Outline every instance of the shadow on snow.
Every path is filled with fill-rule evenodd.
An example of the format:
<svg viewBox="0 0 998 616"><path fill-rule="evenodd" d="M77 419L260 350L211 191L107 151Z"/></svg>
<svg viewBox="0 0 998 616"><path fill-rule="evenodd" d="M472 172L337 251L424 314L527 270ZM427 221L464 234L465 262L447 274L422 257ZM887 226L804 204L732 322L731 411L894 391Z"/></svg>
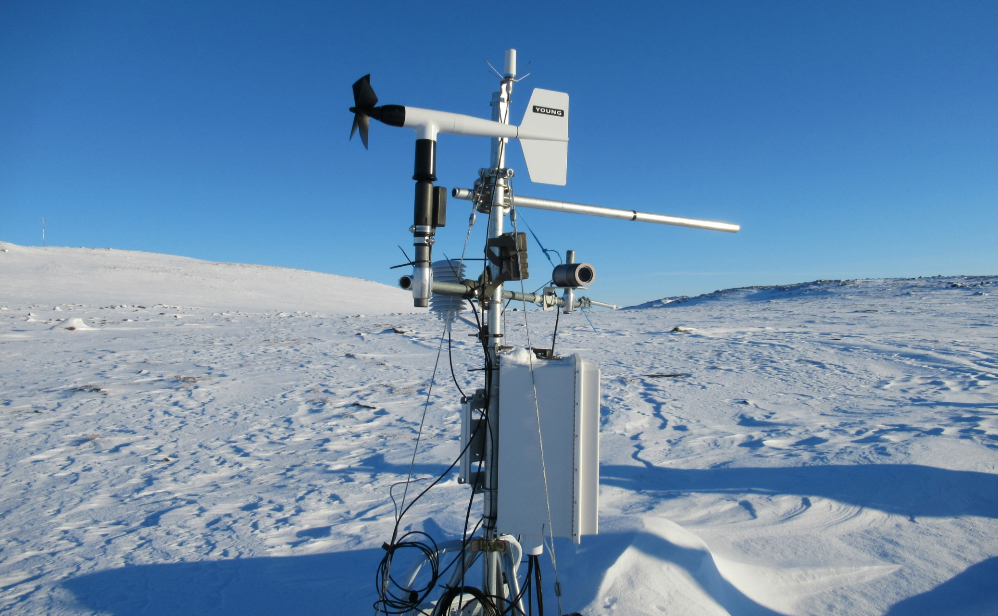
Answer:
<svg viewBox="0 0 998 616"><path fill-rule="evenodd" d="M844 503L908 517L940 517L973 516L998 518L998 475L968 471L957 471L917 465L874 464L763 468L674 469L649 466L606 465L601 467L601 483L645 493L739 493L783 494L824 497Z"/></svg>
<svg viewBox="0 0 998 616"><path fill-rule="evenodd" d="M892 607L884 616L985 616L998 614L998 587L994 584L998 577L998 557L993 557L972 566L953 578L926 592L901 601Z"/></svg>
<svg viewBox="0 0 998 616"><path fill-rule="evenodd" d="M85 609L114 616L141 615L211 614L218 616L292 614L296 616L373 613L375 570L384 553L380 548L334 553L289 557L270 557L130 566L87 574L62 583Z"/></svg>
<svg viewBox="0 0 998 616"><path fill-rule="evenodd" d="M286 614L371 613L375 570L384 553L380 548L303 556L254 558L131 566L83 575L62 583L84 608L114 616L207 613L219 615ZM735 468L692 470L612 465L601 467L602 483L643 492L714 492L788 494L825 497L845 503L909 517L975 516L998 518L998 475L910 465L821 466L790 468ZM719 573L709 552L676 545L656 534L637 530L587 536L577 554L569 541L557 540L565 611L577 610L593 604L605 575L630 546L658 560L684 568L708 594L731 614L769 616L778 614L745 596ZM925 613L950 614L950 606L965 605L969 597L981 605L968 614L995 613L998 597L991 582L998 577L998 558L992 558L972 567L928 592L905 599L892 607L888 616L906 616ZM552 573L547 571L545 587L553 583Z"/></svg>
<svg viewBox="0 0 998 616"><path fill-rule="evenodd" d="M373 613L375 570L384 553L380 548L305 556L255 558L131 566L83 575L63 583L83 609L113 616L162 616L178 614L212 614L216 616L240 616L286 614L297 616ZM780 616L745 596L719 574L709 552L678 546L652 533L638 531L606 534L586 538L582 551L573 557L574 548L569 541L558 539L556 546L563 559L560 570L566 611L581 609L595 601L603 577L630 545L651 557L683 567L715 600L732 614L760 616ZM551 589L554 579L549 562L544 564L545 605L554 614L557 606Z"/></svg>

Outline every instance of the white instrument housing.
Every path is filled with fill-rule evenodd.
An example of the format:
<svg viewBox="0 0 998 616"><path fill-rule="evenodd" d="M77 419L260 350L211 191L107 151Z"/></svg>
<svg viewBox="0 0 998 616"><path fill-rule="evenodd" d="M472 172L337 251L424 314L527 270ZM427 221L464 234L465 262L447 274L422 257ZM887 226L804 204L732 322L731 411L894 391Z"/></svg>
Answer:
<svg viewBox="0 0 998 616"><path fill-rule="evenodd" d="M529 553L542 546L542 536L569 537L578 545L581 535L598 534L600 372L596 364L574 354L560 359L524 361L522 357L514 359L509 355L500 355L499 433L498 460L498 525L509 534L521 534L524 550Z"/></svg>

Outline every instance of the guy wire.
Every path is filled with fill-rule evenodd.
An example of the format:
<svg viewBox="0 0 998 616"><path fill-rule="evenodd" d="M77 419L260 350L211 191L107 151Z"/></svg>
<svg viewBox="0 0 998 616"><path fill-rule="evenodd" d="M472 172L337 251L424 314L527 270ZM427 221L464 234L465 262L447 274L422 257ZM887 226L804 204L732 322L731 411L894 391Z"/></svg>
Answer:
<svg viewBox="0 0 998 616"><path fill-rule="evenodd" d="M533 353L530 347L530 333L526 302L524 298L523 305L526 335L527 339L528 359L533 391L533 397L537 422L542 474L548 523L548 531L551 540L549 548L553 570L555 577L556 593L558 604L559 616L562 614L561 604L560 581L557 568L552 521L549 492L544 453L536 380L534 370ZM524 282L520 279L521 293L525 293ZM515 217L511 217L515 233L517 231Z"/></svg>
<svg viewBox="0 0 998 616"><path fill-rule="evenodd" d="M401 507L404 508L409 483L411 479L414 463L421 437L421 433L424 426L427 410L435 380L435 376L438 366L440 357L445 339L444 336L449 326L445 323L445 330L441 333L439 345L434 367L429 384L426 399L424 403L420 424L410 463L406 484L401 500Z"/></svg>

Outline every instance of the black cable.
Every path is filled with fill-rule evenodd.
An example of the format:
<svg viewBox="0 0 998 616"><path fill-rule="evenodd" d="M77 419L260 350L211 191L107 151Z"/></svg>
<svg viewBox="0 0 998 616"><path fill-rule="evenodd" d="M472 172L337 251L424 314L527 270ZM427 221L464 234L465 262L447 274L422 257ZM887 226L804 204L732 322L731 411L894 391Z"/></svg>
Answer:
<svg viewBox="0 0 998 616"><path fill-rule="evenodd" d="M465 586L465 579L467 571L465 557L469 540L468 526L469 522L471 509L473 505L478 475L481 473L481 461L480 459L478 469L475 475L469 478L472 488L471 494L466 511L465 521L462 533L462 542L461 549L454 562L460 559L461 565L461 574L459 586ZM484 515L480 517L478 522L470 534L472 537L484 520ZM461 602L459 599L459 611L461 608Z"/></svg>
<svg viewBox="0 0 998 616"><path fill-rule="evenodd" d="M470 595L481 604L484 616L500 616L500 613L493 600L481 590L477 588L468 586L457 586L447 589L438 602L436 608L434 609L433 616L443 616L448 613L454 600L466 594Z"/></svg>
<svg viewBox="0 0 998 616"><path fill-rule="evenodd" d="M549 284L553 284L553 281L554 280L550 279L543 284L532 291L533 294L537 294L536 293L544 288L549 286Z"/></svg>
<svg viewBox="0 0 998 616"><path fill-rule="evenodd" d="M473 311L479 332L479 337L481 337L482 325L477 309L471 299L467 300Z"/></svg>
<svg viewBox="0 0 998 616"><path fill-rule="evenodd" d="M454 558L446 567L439 572L439 577L441 578L458 562L458 558ZM481 516L472 529L470 533L472 537L477 531L481 525L483 519ZM458 555L463 559L465 548L464 544L462 544L462 552ZM465 534L467 534L467 528L465 528Z"/></svg>
<svg viewBox="0 0 998 616"><path fill-rule="evenodd" d="M460 454L435 480L415 497L401 512L399 516L399 522L413 505L430 489L445 478L448 473L459 463L461 458L472 442L473 442L474 431L469 441L462 449ZM395 526L398 527L398 521Z"/></svg>
<svg viewBox="0 0 998 616"><path fill-rule="evenodd" d="M548 253L553 253L557 255L561 263L562 259L561 255L558 251L547 249L543 246L535 232L532 229L525 219L522 219L522 214L518 210L517 216L527 227L529 231L547 259L552 266L553 267L557 267L556 266Z"/></svg>
<svg viewBox="0 0 998 616"><path fill-rule="evenodd" d="M491 441L493 437L489 420L491 401L492 368L492 360L488 350L488 340L484 333L484 328L473 303L471 304L477 321L479 325L479 338L483 351L483 369L485 377L484 390L486 394L482 411L482 416L476 430L482 425L486 425L486 438ZM484 463L484 456L479 461L475 476L469 478L474 482L472 494L466 514L465 532L467 528L467 523L475 494L474 487L477 483L477 479L482 473L482 467ZM464 567L465 555L469 538L466 532L463 536L462 550L459 556L462 560L461 586L464 586L466 573ZM463 600L459 598L459 610ZM485 521L484 514L480 520ZM491 483L494 484L494 478ZM490 525L494 523L494 519ZM482 318L484 319L484 312Z"/></svg>
<svg viewBox="0 0 998 616"><path fill-rule="evenodd" d="M428 490L438 483L459 463L461 458L474 440L473 438L478 428L478 426L469 439L469 440L462 449L458 456L438 478L418 494L398 516L396 523L396 531L401 519L405 514ZM393 541L395 537L395 533L393 531ZM486 355L486 362L488 365L488 359ZM477 319L477 310L476 312L476 321ZM425 480L425 478L420 480ZM391 488L390 493L391 496Z"/></svg>
<svg viewBox="0 0 998 616"><path fill-rule="evenodd" d="M412 471L421 438L430 399L435 381L435 376L438 370L440 353L442 349L443 341L443 333L442 333L434 366L427 392L427 396L424 405L414 448L408 472L405 489L402 496L402 504L404 505L410 482L412 478ZM395 537L393 536L393 542Z"/></svg>
<svg viewBox="0 0 998 616"><path fill-rule="evenodd" d="M417 608L429 593L425 587L420 590L406 588L397 583L389 574L394 554L400 547L416 549L423 552L431 563L431 578L427 585L430 590L435 587L440 575L436 546L434 542L431 556L425 543L403 540L414 533L426 535L419 531L411 531L398 539L398 533L401 522L405 515L428 491L445 478L458 463L473 441L480 424L475 430L455 460L429 485L425 488L405 506L398 515L393 529L391 541L382 546L387 552L379 565L376 575L376 586L379 597L374 606L379 613L390 614L401 614ZM393 585L400 591L408 592L408 597L399 597L391 587ZM463 559L466 546L465 544L459 557ZM434 541L427 536L431 543Z"/></svg>
<svg viewBox="0 0 998 616"><path fill-rule="evenodd" d="M374 606L381 614L400 614L413 610L418 610L418 605L423 602L435 586L442 575L453 566L459 558L464 563L468 541L467 531L475 494L473 485L467 510L461 552L441 571L439 567L439 551L431 538L427 536L432 546L420 541L406 541L405 539L415 533L426 535L418 531L409 532L397 539L401 522L407 512L432 488L447 476L459 462L474 441L476 435L482 424L490 431L487 419L488 398L486 398L484 421L479 423L455 460L430 484L420 491L400 512L396 504L396 521L393 529L391 542L384 545L387 554L379 565L376 580L379 599ZM430 579L426 586L419 589L405 588L390 576L391 564L395 553L400 549L416 549L424 554L431 566ZM491 382L490 368L491 360L485 352L486 388ZM481 321L473 304L476 320L481 332ZM481 524L481 518L471 533L473 535ZM488 350L484 337L480 335L484 348ZM393 485L389 492L394 504ZM479 460L479 473L483 462ZM452 366L452 377L456 378ZM423 481L428 478L422 478L417 481ZM462 571L462 586L464 574ZM406 593L402 597L399 593Z"/></svg>
<svg viewBox="0 0 998 616"><path fill-rule="evenodd" d="M532 609L533 593L532 582L530 577L533 567L533 559L528 555L528 570L525 579L525 585L528 589L528 616L532 616Z"/></svg>
<svg viewBox="0 0 998 616"><path fill-rule="evenodd" d="M560 317L561 307L562 306L558 305L556 313L556 320L553 333L552 340L552 346L551 350L553 356L554 350Z"/></svg>
<svg viewBox="0 0 998 616"><path fill-rule="evenodd" d="M454 383L461 395L463 399L467 399L467 397L457 380L454 367L452 353L452 339L451 328L447 327L448 339L448 354L451 373Z"/></svg>
<svg viewBox="0 0 998 616"><path fill-rule="evenodd" d="M539 556L530 556L536 563L535 570L534 568L537 597L538 612L539 616L543 616L544 610L542 592L542 579L539 563Z"/></svg>
<svg viewBox="0 0 998 616"><path fill-rule="evenodd" d="M376 609L386 614L403 614L418 606L434 590L439 573L438 547L430 536L420 531L410 531L392 545L385 545L386 555L379 564L376 575L376 584L379 589L379 599L375 604ZM431 567L430 580L424 587L415 589L402 586L390 574L391 565L396 553L405 549L414 549L422 553ZM421 536L425 537L429 544L422 541L406 540L411 536ZM395 589L405 594L398 594Z"/></svg>
<svg viewBox="0 0 998 616"><path fill-rule="evenodd" d="M508 606L502 611L502 616L505 616L511 613L511 610L514 610L522 616L528 616L517 605L522 599L530 584L530 579L533 566L528 557L528 569L525 576L525 581L524 585L516 596L512 600L508 602Z"/></svg>
<svg viewBox="0 0 998 616"><path fill-rule="evenodd" d="M404 481L395 482L389 486L389 495L393 503L394 514L396 521L399 517L399 504L394 495L394 490L397 486L407 484L429 480L429 477L422 477L424 478L412 479L410 478Z"/></svg>

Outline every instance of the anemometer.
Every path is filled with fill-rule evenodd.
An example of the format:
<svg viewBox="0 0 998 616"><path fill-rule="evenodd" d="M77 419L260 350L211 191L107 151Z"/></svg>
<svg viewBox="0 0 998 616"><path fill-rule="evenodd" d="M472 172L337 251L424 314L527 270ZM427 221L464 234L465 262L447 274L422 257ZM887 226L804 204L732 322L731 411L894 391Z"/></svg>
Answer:
<svg viewBox="0 0 998 616"><path fill-rule="evenodd" d="M459 467L459 481L472 489L468 512L476 494L482 494L483 512L479 525L460 539L438 543L419 531L399 535L399 522L407 509L404 496L391 542L385 543L386 556L378 570L378 614L529 614L533 594L543 615L539 558L547 545L553 565L560 614L561 594L554 551L554 537L567 537L578 543L583 535L598 533L600 373L596 365L578 355L558 357L552 348L515 349L504 344L503 303L512 300L566 313L592 306L616 307L575 295L595 280L595 269L588 263L576 263L574 250L551 272L551 285L539 293L507 290L506 284L528 278L526 234L516 231L516 208L530 208L737 233L739 225L513 195L510 181L514 172L505 165L506 145L512 138L520 143L531 182L566 185L570 111L568 94L534 88L519 126L509 124L509 108L516 77L516 50L507 50L499 90L492 95L490 120L459 114L398 105L379 105L368 74L353 84L354 116L351 138L358 132L366 149L369 144L370 119L415 131L413 246L412 274L401 277L399 286L412 292L414 307L425 307L440 297L452 315L463 300L473 304L484 356L485 387L462 397L460 454L448 470L410 502L409 506L455 467ZM473 202L469 231L478 212L489 216L483 272L476 278L464 278L464 260L431 261L436 229L446 225L447 191L436 183L437 136L441 133L491 138L491 165L480 170L472 188L454 188L451 197ZM391 571L394 554L405 548L415 548L420 554L404 576ZM481 586L469 585L466 576L477 560L481 562ZM518 575L523 555L528 556L526 575ZM441 560L450 552L451 562L441 569ZM504 232L507 217L514 231Z"/></svg>

